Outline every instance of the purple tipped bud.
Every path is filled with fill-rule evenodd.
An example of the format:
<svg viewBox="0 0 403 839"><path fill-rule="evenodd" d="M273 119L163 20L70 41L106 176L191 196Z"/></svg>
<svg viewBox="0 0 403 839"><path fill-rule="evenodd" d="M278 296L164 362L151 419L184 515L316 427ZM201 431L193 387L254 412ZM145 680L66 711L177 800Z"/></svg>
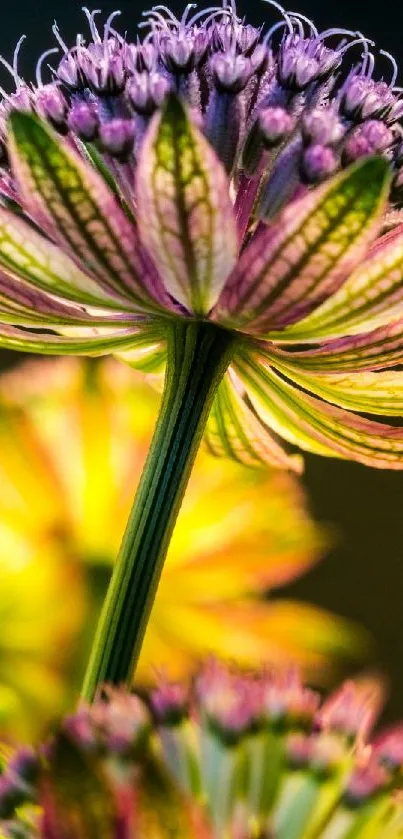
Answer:
<svg viewBox="0 0 403 839"><path fill-rule="evenodd" d="M311 760L313 748L313 743L312 738L302 734L292 734L288 739L286 749L287 759L292 768L299 769L307 766Z"/></svg>
<svg viewBox="0 0 403 839"><path fill-rule="evenodd" d="M68 104L59 87L55 84L50 84L38 89L35 98L35 105L39 115L48 120L58 129L63 130L67 130L67 122Z"/></svg>
<svg viewBox="0 0 403 839"><path fill-rule="evenodd" d="M92 142L98 136L99 120L95 106L89 103L82 102L74 104L70 112L68 119L68 128L72 131L83 141Z"/></svg>
<svg viewBox="0 0 403 839"><path fill-rule="evenodd" d="M374 742L373 754L376 759L389 770L394 771L403 766L403 725L398 725L380 735Z"/></svg>
<svg viewBox="0 0 403 839"><path fill-rule="evenodd" d="M200 708L211 726L228 743L236 742L256 725L262 714L262 696L260 685L237 674L233 674L224 667L213 661L203 671L199 678L197 686Z"/></svg>
<svg viewBox="0 0 403 839"><path fill-rule="evenodd" d="M312 723L320 701L317 693L303 686L297 672L291 671L283 676L269 678L264 685L263 696L263 705L266 718L273 723L283 722L304 727Z"/></svg>
<svg viewBox="0 0 403 839"><path fill-rule="evenodd" d="M145 72L136 74L129 81L126 87L126 94L129 101L136 112L143 116L150 116L161 106L171 90L171 85L167 78L158 73L149 74Z"/></svg>
<svg viewBox="0 0 403 839"><path fill-rule="evenodd" d="M213 78L216 87L220 92L231 93L235 94L241 92L246 86L253 73L253 69L250 60L241 55L225 54L216 54L212 60L210 65Z"/></svg>
<svg viewBox="0 0 403 839"><path fill-rule="evenodd" d="M295 120L287 111L280 107L269 107L261 111L259 115L259 126L264 145L269 148L272 148L279 144L284 138L292 132L295 126Z"/></svg>
<svg viewBox="0 0 403 839"><path fill-rule="evenodd" d="M384 122L380 120L369 120L361 126L359 130L362 136L365 137L374 153L379 153L384 151L393 143L394 137L392 130L386 126Z"/></svg>
<svg viewBox="0 0 403 839"><path fill-rule="evenodd" d="M183 74L190 73L194 68L196 64L196 56L192 39L188 34L184 33L177 36L173 35L167 38L161 39L161 58L168 71L174 74Z"/></svg>
<svg viewBox="0 0 403 839"><path fill-rule="evenodd" d="M326 701L317 716L316 721L320 728L328 731L341 733L349 738L366 738L375 720L379 706L380 696L380 690L377 685L367 686L361 686L351 682L347 682Z"/></svg>
<svg viewBox="0 0 403 839"><path fill-rule="evenodd" d="M297 35L286 37L280 48L278 58L278 77L281 84L285 87L294 91L302 91L313 82L326 77L337 67L341 60L340 52L328 49L315 39L304 39Z"/></svg>
<svg viewBox="0 0 403 839"><path fill-rule="evenodd" d="M133 120L114 119L109 122L101 124L99 130L99 140L103 151L119 159L123 159L129 156L133 149L135 138L135 124Z"/></svg>
<svg viewBox="0 0 403 839"><path fill-rule="evenodd" d="M344 115L351 119L359 121L373 117L380 117L384 116L388 113L395 103L395 97L386 83L382 82L376 82L364 76L355 75L350 77L344 85L341 105Z"/></svg>
<svg viewBox="0 0 403 839"><path fill-rule="evenodd" d="M189 697L189 692L183 685L177 684L173 684L161 682L156 690L152 693L151 700L151 705L158 723L164 725L175 725L181 722L188 715Z"/></svg>
<svg viewBox="0 0 403 839"><path fill-rule="evenodd" d="M346 758L346 751L339 739L333 736L321 734L313 738L313 743L310 764L311 769L318 775L323 776L328 776L338 769Z"/></svg>
<svg viewBox="0 0 403 839"><path fill-rule="evenodd" d="M388 774L386 770L378 764L370 760L365 764L356 768L350 776L347 782L344 797L345 802L349 807L354 808L360 806L379 792L385 787L388 781Z"/></svg>
<svg viewBox="0 0 403 839"><path fill-rule="evenodd" d="M301 164L301 174L304 181L309 184L314 184L319 183L336 171L338 164L338 159L335 153L331 148L317 144L309 147L304 153Z"/></svg>
<svg viewBox="0 0 403 839"><path fill-rule="evenodd" d="M348 165L364 157L371 155L373 151L367 138L361 133L358 131L349 136L344 145L342 155L342 161L343 165Z"/></svg>
<svg viewBox="0 0 403 839"><path fill-rule="evenodd" d="M159 57L157 47L150 42L136 45L127 43L125 53L125 63L127 71L131 74L154 71L158 63Z"/></svg>
<svg viewBox="0 0 403 839"><path fill-rule="evenodd" d="M70 51L62 58L57 70L57 77L70 91L75 92L82 89L83 85L83 79L76 52Z"/></svg>
<svg viewBox="0 0 403 839"><path fill-rule="evenodd" d="M334 109L328 107L326 108L315 108L304 116L302 120L302 135L305 142L309 145L329 145L336 144L342 137L344 133L344 129Z"/></svg>

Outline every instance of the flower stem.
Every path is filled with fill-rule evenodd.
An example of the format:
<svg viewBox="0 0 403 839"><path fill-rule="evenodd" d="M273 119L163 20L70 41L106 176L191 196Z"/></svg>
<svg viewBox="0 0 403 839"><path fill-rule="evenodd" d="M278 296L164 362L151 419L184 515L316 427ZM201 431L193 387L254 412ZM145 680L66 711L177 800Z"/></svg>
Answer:
<svg viewBox="0 0 403 839"><path fill-rule="evenodd" d="M196 322L180 322L172 326L168 339L168 359L164 392L159 416L148 456L105 601L86 674L82 695L87 701L92 701L99 686L103 684L130 684L140 651L173 530L215 393L231 359L235 339L227 332L211 324Z"/></svg>

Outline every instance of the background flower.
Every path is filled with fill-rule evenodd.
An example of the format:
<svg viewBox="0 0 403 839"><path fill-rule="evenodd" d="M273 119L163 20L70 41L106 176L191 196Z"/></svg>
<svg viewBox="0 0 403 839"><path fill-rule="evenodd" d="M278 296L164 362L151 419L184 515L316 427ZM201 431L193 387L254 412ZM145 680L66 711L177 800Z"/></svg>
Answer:
<svg viewBox="0 0 403 839"><path fill-rule="evenodd" d="M81 674L113 562L124 529L132 494L140 475L159 398L157 393L126 366L110 360L96 363L62 360L27 363L0 378L0 555L4 570L0 578L0 679L21 698L31 684L25 669L50 662L55 679L70 664L70 696ZM322 556L325 544L324 535L309 518L303 493L295 478L283 472L256 471L201 453L177 524L137 674L142 682L155 678L154 668L167 666L174 677L184 676L209 651L247 664L268 661L300 661L306 673L318 679L330 677L333 654L356 655L360 645L350 626L313 607L286 600L263 601L259 595L293 580ZM42 680L45 716L57 709L59 701ZM19 659L10 656L8 646L16 633L23 648ZM30 709L32 721L38 712L32 700Z"/></svg>
<svg viewBox="0 0 403 839"><path fill-rule="evenodd" d="M401 725L370 740L382 699L382 690L376 682L347 683L325 700L303 684L296 672L265 672L247 676L213 661L202 669L195 684L162 684L148 699L147 707L136 695L110 689L91 706L83 704L57 728L53 737L38 753L23 748L11 758L0 781L0 827L3 837L30 839L116 839L123 836L133 839L251 839L270 835L280 839L328 839L329 835L338 839L399 839L403 820L402 787L403 741Z"/></svg>

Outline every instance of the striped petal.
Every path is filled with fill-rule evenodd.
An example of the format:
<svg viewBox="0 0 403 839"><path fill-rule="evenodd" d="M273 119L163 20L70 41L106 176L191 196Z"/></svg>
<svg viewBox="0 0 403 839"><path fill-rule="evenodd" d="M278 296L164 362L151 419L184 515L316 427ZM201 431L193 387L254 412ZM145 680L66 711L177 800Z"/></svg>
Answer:
<svg viewBox="0 0 403 839"><path fill-rule="evenodd" d="M190 311L199 315L207 314L216 301L235 262L238 248L236 224L229 193L229 184L223 168L209 144L190 120L181 103L174 97L170 97L165 109L155 120L144 142L138 166L137 189L141 238L151 254L170 294Z"/></svg>
<svg viewBox="0 0 403 839"><path fill-rule="evenodd" d="M35 220L82 265L93 274L104 289L115 292L142 307L155 308L158 300L164 302L166 298L159 278L141 247L136 227L131 223L106 183L90 163L84 163L78 154L32 114L13 111L10 117L10 152L13 169L25 207Z"/></svg>
<svg viewBox="0 0 403 839"><path fill-rule="evenodd" d="M401 227L382 237L376 244L365 263L354 272L338 292L310 316L295 327L285 331L281 336L281 340L307 341L337 337L371 331L403 316L403 231Z"/></svg>
<svg viewBox="0 0 403 839"><path fill-rule="evenodd" d="M277 369L301 387L328 402L347 409L376 415L395 416L403 416L403 371L391 371L348 373L309 373L300 370L298 366L291 363L284 363L277 358L273 361Z"/></svg>
<svg viewBox="0 0 403 839"><path fill-rule="evenodd" d="M234 372L230 371L224 379L219 388L212 408L205 436L206 443L211 453L215 455L228 457L247 466L258 467L269 465L276 468L290 469L301 474L303 466L301 459L297 456L288 455L281 447L245 398L245 389Z"/></svg>
<svg viewBox="0 0 403 839"><path fill-rule="evenodd" d="M118 331L104 329L101 335L94 330L85 329L84 333L77 334L78 328L72 336L33 332L7 325L0 324L0 348L45 355L80 355L97 356L111 353L117 350L127 350L143 347L154 343L156 339L155 329L145 327L126 329Z"/></svg>
<svg viewBox="0 0 403 839"><path fill-rule="evenodd" d="M403 429L371 421L317 399L305 393L280 377L263 358L244 357L236 366L252 401L264 421L286 440L308 451L323 455L358 461L371 467L395 469L399 470L403 469Z"/></svg>
<svg viewBox="0 0 403 839"><path fill-rule="evenodd" d="M225 289L217 306L216 319L230 326L245 327L251 332L261 334L295 323L315 309L338 289L366 251L371 240L377 233L386 198L389 176L387 162L380 158L370 158L351 168L290 206L283 212L275 225L258 234L243 254Z"/></svg>
<svg viewBox="0 0 403 839"><path fill-rule="evenodd" d="M106 292L93 280L79 269L72 259L20 217L0 206L0 266L12 277L20 278L34 286L59 297L85 304L99 305L103 307L121 308L119 297L112 292ZM123 306L129 310L130 307L123 298ZM12 284L10 284L10 295L12 292Z"/></svg>
<svg viewBox="0 0 403 839"><path fill-rule="evenodd" d="M315 348L291 353L270 348L270 354L298 364L303 369L317 372L374 371L384 368L389 368L403 363L403 318L386 326L380 327L366 334L337 339L325 343Z"/></svg>

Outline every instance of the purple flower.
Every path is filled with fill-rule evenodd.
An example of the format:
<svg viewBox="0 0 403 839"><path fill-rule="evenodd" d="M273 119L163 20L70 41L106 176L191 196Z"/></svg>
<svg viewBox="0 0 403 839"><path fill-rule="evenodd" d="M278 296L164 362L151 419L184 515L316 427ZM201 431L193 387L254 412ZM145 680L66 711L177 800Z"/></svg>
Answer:
<svg viewBox="0 0 403 839"><path fill-rule="evenodd" d="M234 5L224 1L223 6L196 11L190 3L179 20L163 5L144 13L143 39L128 40L115 29L115 12L100 32L95 13L86 12L91 35L68 48L55 25L54 32L62 57L45 84L44 66L51 49L38 60L36 86L26 85L17 72L18 47L10 70L17 87L1 101L0 188L0 345L38 353L117 354L141 369L156 370L163 363L167 338L177 323L210 323L212 329L233 336L230 365L216 395L207 432L210 449L249 463L266 463L300 469L300 459L282 450L276 437L317 454L353 459L374 467L403 468L403 431L361 414L393 416L403 413L403 372L392 369L403 361L402 125L403 107L394 59L383 53L376 62L364 35L333 29L320 34L302 14L281 12L279 21L258 30L239 18ZM380 81L386 61L391 65L390 82Z"/></svg>
<svg viewBox="0 0 403 839"><path fill-rule="evenodd" d="M244 674L213 661L204 666L194 686L161 684L147 703L124 691L107 689L89 706L83 703L75 713L60 723L49 742L37 749L35 775L29 785L15 758L6 767L0 783L0 825L2 836L29 839L152 839L249 839L272 836L282 839L318 837L399 839L403 816L402 796L403 739L401 724L370 740L382 693L376 682L347 683L325 701L302 684L296 671Z"/></svg>

